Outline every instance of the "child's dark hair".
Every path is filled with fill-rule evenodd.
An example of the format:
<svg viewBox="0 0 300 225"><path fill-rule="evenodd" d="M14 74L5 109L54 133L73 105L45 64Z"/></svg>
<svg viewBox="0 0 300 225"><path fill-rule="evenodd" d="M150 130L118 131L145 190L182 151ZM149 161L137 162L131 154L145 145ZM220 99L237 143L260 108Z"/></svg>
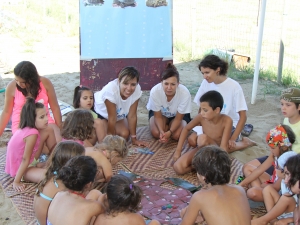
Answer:
<svg viewBox="0 0 300 225"><path fill-rule="evenodd" d="M72 141L63 141L58 143L52 152L48 160L47 161L47 170L45 174L45 178L41 181L38 187L38 191L37 194L39 197L39 193L42 192L44 187L49 180L69 161L72 157L80 155L84 155L85 151L85 148L80 144L76 142Z"/></svg>
<svg viewBox="0 0 300 225"><path fill-rule="evenodd" d="M291 189L291 187L295 185L297 182L298 180L300 183L300 154L298 154L296 155L291 157L286 161L285 165L290 174L290 178L288 182L287 183L288 188Z"/></svg>
<svg viewBox="0 0 300 225"><path fill-rule="evenodd" d="M129 149L128 149L126 140L122 137L117 135L107 135L99 145L98 143L95 147L96 150L106 150L110 152L111 157L119 157L123 159L124 158L127 156Z"/></svg>
<svg viewBox="0 0 300 225"><path fill-rule="evenodd" d="M60 179L68 189L75 191L83 191L85 185L89 183L94 181L97 171L97 165L95 161L92 157L88 156L76 156L72 158L61 168L61 169L58 173L57 179Z"/></svg>
<svg viewBox="0 0 300 225"><path fill-rule="evenodd" d="M291 144L293 145L296 140L296 138L295 134L291 128L290 127L290 126L282 124L281 125L285 130L287 134L287 136ZM287 151L284 151L280 146L280 155ZM288 151L292 151L292 146L290 146L289 148L288 146Z"/></svg>
<svg viewBox="0 0 300 225"><path fill-rule="evenodd" d="M289 88L282 90L280 98L280 100L282 99L288 102L291 102L295 104L296 109L298 109L300 102L300 90L299 88L291 87L293 88ZM298 111L300 115L300 110L298 110Z"/></svg>
<svg viewBox="0 0 300 225"><path fill-rule="evenodd" d="M79 85L81 86L76 86L74 90L73 103L74 108L80 108L80 101L81 95L83 91L91 91L93 94L92 90L87 87L83 86Z"/></svg>
<svg viewBox="0 0 300 225"><path fill-rule="evenodd" d="M200 97L200 103L203 102L207 102L212 109L214 110L218 107L219 107L221 112L224 103L222 95L218 92L213 90L205 93Z"/></svg>
<svg viewBox="0 0 300 225"><path fill-rule="evenodd" d="M36 68L34 64L28 61L22 61L15 66L14 70L14 74L18 77L22 78L28 85L28 87L23 89L18 85L16 84L17 89L26 97L29 93L34 99L36 99L41 90L40 83L40 78Z"/></svg>
<svg viewBox="0 0 300 225"><path fill-rule="evenodd" d="M26 127L35 128L36 113L36 109L40 109L44 108L44 106L43 104L39 102L35 102L34 98L28 97L26 98L26 102L22 108L20 116L20 119L19 128L22 129Z"/></svg>
<svg viewBox="0 0 300 225"><path fill-rule="evenodd" d="M201 67L205 68L209 68L215 70L217 70L219 67L220 69L219 75L226 75L228 70L228 63L225 61L219 58L218 56L214 55L208 55L203 58L198 67L201 72Z"/></svg>
<svg viewBox="0 0 300 225"><path fill-rule="evenodd" d="M123 82L124 83L128 82L128 81L133 79L136 78L138 83L139 81L140 74L139 72L135 67L129 66L124 68L119 72L118 77L119 83L123 78L123 77L127 76Z"/></svg>
<svg viewBox="0 0 300 225"><path fill-rule="evenodd" d="M118 175L114 175L108 183L106 187L106 190L109 208L108 211L109 214L114 214L128 211L131 212L135 212L139 210L140 209L139 205L141 201L142 197L142 191L140 187L136 185L133 181L123 175L119 174Z"/></svg>
<svg viewBox="0 0 300 225"><path fill-rule="evenodd" d="M201 148L195 155L192 160L192 164L195 168L198 174L205 177L205 183L213 185L221 185L229 183L230 177L231 161L227 152L223 150L219 147L212 145L206 146Z"/></svg>
<svg viewBox="0 0 300 225"><path fill-rule="evenodd" d="M178 83L179 81L179 74L176 67L171 63L168 63L166 68L161 74L161 81L165 80L171 77L176 77Z"/></svg>
<svg viewBox="0 0 300 225"><path fill-rule="evenodd" d="M64 139L71 140L75 140L77 139L83 141L92 137L93 127L94 123L94 119L90 111L85 109L75 109L67 115L66 119L65 119L61 133L61 134Z"/></svg>

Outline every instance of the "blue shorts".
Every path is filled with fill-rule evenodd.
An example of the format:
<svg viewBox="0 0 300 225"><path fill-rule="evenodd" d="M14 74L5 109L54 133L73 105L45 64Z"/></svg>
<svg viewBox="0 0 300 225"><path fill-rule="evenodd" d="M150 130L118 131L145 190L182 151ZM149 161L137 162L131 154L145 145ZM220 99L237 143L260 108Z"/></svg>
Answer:
<svg viewBox="0 0 300 225"><path fill-rule="evenodd" d="M274 166L273 165L269 167L265 172L269 174L271 177L273 174L274 170ZM262 165L263 163L268 157L269 156L264 156L256 159L261 163Z"/></svg>
<svg viewBox="0 0 300 225"><path fill-rule="evenodd" d="M238 142L242 140L242 137L240 133L235 141ZM234 132L236 128L233 126L232 125L231 137Z"/></svg>

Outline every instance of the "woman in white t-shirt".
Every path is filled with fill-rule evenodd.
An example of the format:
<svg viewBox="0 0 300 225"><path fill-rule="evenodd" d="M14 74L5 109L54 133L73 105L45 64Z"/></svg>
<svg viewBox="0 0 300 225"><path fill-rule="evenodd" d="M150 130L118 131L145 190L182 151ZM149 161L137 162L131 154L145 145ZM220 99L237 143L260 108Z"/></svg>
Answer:
<svg viewBox="0 0 300 225"><path fill-rule="evenodd" d="M139 98L141 97L142 93L140 85L138 83L140 74L135 67L125 67L118 73L118 78L110 82L104 86L102 90L95 93L94 96L95 102L94 106L94 110L97 114L100 119L103 126L103 130L102 139L108 134L121 136L127 140L130 136L133 144L140 146L145 146L149 145L146 142L138 140L136 135L137 117L137 109Z"/></svg>
<svg viewBox="0 0 300 225"><path fill-rule="evenodd" d="M245 125L247 118L246 111L248 110L243 91L239 83L234 80L226 76L228 69L228 63L215 55L207 55L200 63L198 67L202 74L204 78L194 99L194 101L199 107L200 105L200 97L208 91L213 90L218 91L223 96L224 102L223 108L221 112L223 114L225 114L231 117L233 121L233 132L228 144L230 152L240 150L257 144L249 139L240 135Z"/></svg>
<svg viewBox="0 0 300 225"><path fill-rule="evenodd" d="M179 74L175 66L169 63L166 69L162 72L161 77L161 82L153 87L150 92L150 97L147 106L148 111L149 109L149 119L151 134L162 142L165 143L171 138L175 140L179 139L181 131L186 124L190 122L191 102L191 96L189 90L183 85L179 83Z"/></svg>

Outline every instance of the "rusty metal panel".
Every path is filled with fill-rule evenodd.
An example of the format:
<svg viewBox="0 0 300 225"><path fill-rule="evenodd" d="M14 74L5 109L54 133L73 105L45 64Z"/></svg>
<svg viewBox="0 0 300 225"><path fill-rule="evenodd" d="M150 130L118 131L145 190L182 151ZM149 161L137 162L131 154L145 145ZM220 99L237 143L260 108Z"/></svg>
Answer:
<svg viewBox="0 0 300 225"><path fill-rule="evenodd" d="M149 90L155 85L161 81L160 76L161 72L165 69L167 64L174 61L170 60L162 61L162 58L138 58L136 59L94 59L90 61L80 60L80 84L86 86L90 88L95 92L100 90L110 81L117 78L118 72L123 68L127 66L133 66L137 68L141 75L139 83L141 86L142 90Z"/></svg>

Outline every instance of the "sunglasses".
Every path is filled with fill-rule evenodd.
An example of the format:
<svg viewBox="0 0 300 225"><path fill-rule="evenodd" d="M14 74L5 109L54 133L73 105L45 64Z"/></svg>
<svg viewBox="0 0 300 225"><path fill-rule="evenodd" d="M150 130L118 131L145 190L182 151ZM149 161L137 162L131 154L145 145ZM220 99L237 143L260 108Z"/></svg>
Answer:
<svg viewBox="0 0 300 225"><path fill-rule="evenodd" d="M281 173L284 173L284 170L285 169L280 168L277 164L275 168L278 170L280 170ZM289 175L290 174L286 174L286 172L285 175Z"/></svg>

